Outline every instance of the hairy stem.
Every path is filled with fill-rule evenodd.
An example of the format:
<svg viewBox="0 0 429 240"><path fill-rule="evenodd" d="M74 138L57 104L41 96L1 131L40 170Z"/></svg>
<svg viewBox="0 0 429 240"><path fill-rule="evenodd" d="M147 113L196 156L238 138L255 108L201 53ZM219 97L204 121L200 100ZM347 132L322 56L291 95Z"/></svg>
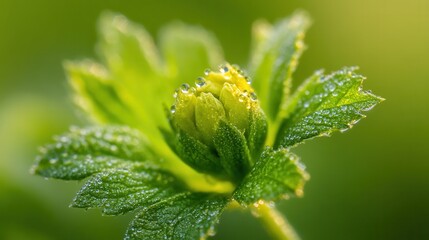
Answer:
<svg viewBox="0 0 429 240"><path fill-rule="evenodd" d="M271 234L274 239L283 240L298 240L300 239L297 233L289 223L285 217L276 209L274 205L271 206L263 201L259 201L253 208L252 210L255 214L261 221L267 230L269 234Z"/></svg>

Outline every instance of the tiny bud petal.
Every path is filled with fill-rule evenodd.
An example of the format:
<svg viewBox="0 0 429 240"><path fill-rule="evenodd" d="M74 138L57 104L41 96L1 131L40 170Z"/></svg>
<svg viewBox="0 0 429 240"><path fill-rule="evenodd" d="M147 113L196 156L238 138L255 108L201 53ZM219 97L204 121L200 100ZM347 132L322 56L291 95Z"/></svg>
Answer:
<svg viewBox="0 0 429 240"><path fill-rule="evenodd" d="M215 133L215 127L217 126L220 119L225 118L225 111L223 106L221 102L210 93L201 93L197 98L195 109L195 120L196 126L198 130L201 134L202 141L206 144L211 147L213 146L213 137Z"/></svg>
<svg viewBox="0 0 429 240"><path fill-rule="evenodd" d="M239 97L237 102L237 96L239 96L242 94L238 87L229 83L225 83L225 85L222 90L220 94L220 99L223 104L230 123L237 127L240 131L245 132L248 127L249 123L248 119L249 119L249 110L247 107L249 101L240 101Z"/></svg>
<svg viewBox="0 0 429 240"><path fill-rule="evenodd" d="M182 92L179 91L176 100L175 107L175 111L171 113L174 115L175 119L181 119L175 123L179 126L179 128L191 135L191 136L196 137L198 132L195 125L194 120L193 121L195 114L195 105L197 100L195 95L193 94L186 94Z"/></svg>

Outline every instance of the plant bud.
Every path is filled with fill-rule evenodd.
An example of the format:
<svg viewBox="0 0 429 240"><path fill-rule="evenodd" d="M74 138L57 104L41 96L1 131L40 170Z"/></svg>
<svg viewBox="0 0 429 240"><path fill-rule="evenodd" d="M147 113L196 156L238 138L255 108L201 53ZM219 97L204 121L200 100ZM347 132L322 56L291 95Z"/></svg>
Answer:
<svg viewBox="0 0 429 240"><path fill-rule="evenodd" d="M170 145L183 161L198 171L233 181L239 181L247 174L253 164L258 158L263 148L267 132L267 125L265 116L261 109L255 93L240 69L228 65L220 67L218 72L206 70L204 77L198 78L194 88L185 83L178 89L175 95L175 103L170 114L170 122L175 134L175 141L169 139Z"/></svg>

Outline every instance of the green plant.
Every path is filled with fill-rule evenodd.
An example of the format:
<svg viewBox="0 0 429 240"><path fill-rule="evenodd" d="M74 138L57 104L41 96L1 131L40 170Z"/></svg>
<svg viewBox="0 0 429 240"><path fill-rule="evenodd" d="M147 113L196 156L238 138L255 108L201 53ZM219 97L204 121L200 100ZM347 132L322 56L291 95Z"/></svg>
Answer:
<svg viewBox="0 0 429 240"><path fill-rule="evenodd" d="M49 178L68 180L88 179L70 206L81 208L100 208L104 215L117 215L136 210L137 214L125 234L125 239L200 239L214 234L214 227L224 209L238 206L256 211L274 237L281 239L298 239L297 235L275 208L274 202L289 196L302 196L304 183L309 178L299 158L290 150L305 140L349 129L364 116L362 112L370 109L383 99L361 89L363 77L355 73L356 68L345 68L327 75L319 70L291 94L291 78L304 47L303 38L310 21L305 13L298 12L272 26L263 22L255 23L253 35L253 49L247 75L237 66L231 66L223 60L221 49L214 37L203 29L178 23L167 26L161 32L158 51L147 31L120 15L105 13L100 20L101 41L98 46L101 54L102 64L87 60L75 63L69 62L65 64L78 106L86 112L97 125L86 128L71 127L70 132L55 138L55 142L42 148L33 170L36 174ZM203 68L221 65L218 71L208 70L193 85L189 82L202 74ZM170 96L174 92L175 100Z"/></svg>

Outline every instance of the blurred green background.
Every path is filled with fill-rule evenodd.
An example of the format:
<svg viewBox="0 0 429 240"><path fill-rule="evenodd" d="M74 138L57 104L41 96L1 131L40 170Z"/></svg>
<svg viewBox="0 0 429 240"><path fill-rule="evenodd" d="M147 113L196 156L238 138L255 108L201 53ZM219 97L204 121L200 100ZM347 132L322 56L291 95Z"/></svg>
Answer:
<svg viewBox="0 0 429 240"><path fill-rule="evenodd" d="M142 24L154 35L163 24L178 19L188 23L202 25L216 34L223 46L227 61L245 65L250 46L250 28L254 19L265 18L271 22L288 15L298 8L307 10L315 21L307 35L306 42L309 48L302 57L295 79L297 84L317 69L324 68L329 72L345 65L357 65L361 67L360 72L368 77L364 87L387 99L368 114L370 116L348 132L309 142L296 150L306 164L312 178L306 186L304 198L281 202L280 207L304 239L429 239L429 152L427 147L429 132L429 0L371 0L349 1L340 0L210 1L108 1L0 0L0 239L121 239L132 214L119 217L101 217L98 210L86 211L67 207L81 183L50 181L28 174L38 146L50 141L51 136L66 131L71 124L80 125L86 124L73 108L62 66L64 59L95 58L96 20L103 10L117 11ZM215 239L265 239L267 235L257 222L244 212L227 212L223 217Z"/></svg>

